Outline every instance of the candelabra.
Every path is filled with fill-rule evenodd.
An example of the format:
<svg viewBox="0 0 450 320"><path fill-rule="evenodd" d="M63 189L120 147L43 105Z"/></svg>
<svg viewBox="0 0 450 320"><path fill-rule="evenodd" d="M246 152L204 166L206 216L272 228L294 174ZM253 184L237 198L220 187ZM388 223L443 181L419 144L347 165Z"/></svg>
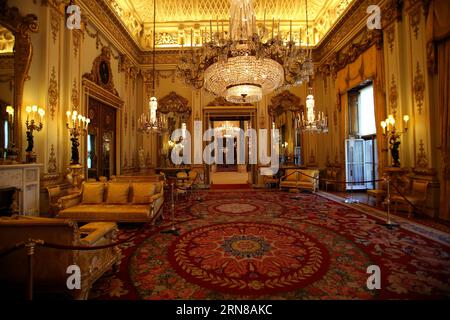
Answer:
<svg viewBox="0 0 450 320"><path fill-rule="evenodd" d="M40 132L43 128L43 118L46 112L42 108L38 108L38 106L35 105L31 106L26 106L26 112L27 116L25 121L27 131L26 132L28 145L26 149L26 163L32 163L36 162L36 155L33 151L34 146L34 142L33 131ZM37 122L37 115L39 115L39 125Z"/></svg>
<svg viewBox="0 0 450 320"><path fill-rule="evenodd" d="M66 126L69 131L71 138L72 146L71 165L79 164L79 155L78 148L80 144L79 141L79 136L83 135L87 133L88 126L91 120L80 114L76 111L71 112L70 110L66 112L67 119Z"/></svg>
<svg viewBox="0 0 450 320"><path fill-rule="evenodd" d="M409 116L405 114L403 118L404 124L404 131L398 131L395 126L395 120L392 114L388 116L388 118L380 123L383 130L383 136L386 137L389 143L389 147L393 161L393 167L400 167L399 154L399 150L400 142L399 140L402 134L408 132L408 126Z"/></svg>
<svg viewBox="0 0 450 320"><path fill-rule="evenodd" d="M306 99L306 118L304 113L298 114L299 126L302 131L307 132L324 132L324 133L328 132L328 116L321 112L314 110L315 106L315 102L313 93L313 89L310 87L308 90L308 95Z"/></svg>

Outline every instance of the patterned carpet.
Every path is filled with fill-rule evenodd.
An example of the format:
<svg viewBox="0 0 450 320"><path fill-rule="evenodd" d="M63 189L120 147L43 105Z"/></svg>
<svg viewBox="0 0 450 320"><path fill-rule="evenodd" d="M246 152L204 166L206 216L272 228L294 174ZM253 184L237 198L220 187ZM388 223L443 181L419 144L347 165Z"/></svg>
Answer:
<svg viewBox="0 0 450 320"><path fill-rule="evenodd" d="M91 291L90 299L425 299L450 297L450 245L432 240L433 232L422 235L402 228L389 229L379 224L379 220L370 215L317 195L304 193L294 195L284 192L230 192L197 192L187 201L181 201L176 204L175 224L180 236L160 232L171 229L170 203L166 205L164 222L144 232L138 237L122 246L122 262L119 272L106 274L96 282ZM378 265L381 270L381 290L369 290L366 285L369 275L366 271L369 265ZM138 226L121 225L121 237L125 237Z"/></svg>

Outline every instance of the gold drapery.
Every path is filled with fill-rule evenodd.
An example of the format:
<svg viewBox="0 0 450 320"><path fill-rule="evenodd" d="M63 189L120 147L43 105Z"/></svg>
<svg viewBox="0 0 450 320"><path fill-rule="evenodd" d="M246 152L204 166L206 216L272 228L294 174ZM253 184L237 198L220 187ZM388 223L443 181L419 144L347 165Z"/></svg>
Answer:
<svg viewBox="0 0 450 320"><path fill-rule="evenodd" d="M437 62L438 84L438 106L440 122L440 142L441 164L440 187L440 217L448 220L450 217L450 110L450 99L449 95L450 89L450 7L448 0L435 0L430 3L427 19L427 41L428 47L436 43L437 49Z"/></svg>
<svg viewBox="0 0 450 320"><path fill-rule="evenodd" d="M373 45L365 51L353 62L348 65L337 73L336 84L336 89L340 95L341 103L341 120L344 125L342 127L340 141L344 141L347 136L349 131L348 118L348 102L347 91L358 85L362 82L369 79L373 81L374 98L376 127L377 131L376 135L377 139L377 151L379 164L378 169L378 175L381 177L383 169L387 164L387 153L382 151L386 149L384 138L378 125L382 120L386 118L384 73L384 57L382 48Z"/></svg>

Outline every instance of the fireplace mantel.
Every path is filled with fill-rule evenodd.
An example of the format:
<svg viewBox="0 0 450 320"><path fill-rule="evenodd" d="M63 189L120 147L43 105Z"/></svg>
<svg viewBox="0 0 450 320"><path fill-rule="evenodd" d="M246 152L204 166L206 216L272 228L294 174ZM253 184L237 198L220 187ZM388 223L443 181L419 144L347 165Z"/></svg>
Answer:
<svg viewBox="0 0 450 320"><path fill-rule="evenodd" d="M19 213L25 215L39 216L40 173L40 168L44 165L40 164L11 164L9 165L0 165L0 187L15 187L20 189L19 202Z"/></svg>

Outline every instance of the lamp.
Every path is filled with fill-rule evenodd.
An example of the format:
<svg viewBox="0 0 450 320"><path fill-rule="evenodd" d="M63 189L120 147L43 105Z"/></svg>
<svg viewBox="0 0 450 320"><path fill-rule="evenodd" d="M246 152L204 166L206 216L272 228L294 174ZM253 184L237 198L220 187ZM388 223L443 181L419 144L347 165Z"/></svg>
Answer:
<svg viewBox="0 0 450 320"><path fill-rule="evenodd" d="M73 112L69 111L66 112L67 121L66 122L66 127L69 131L71 137L72 147L71 152L72 150L71 159L71 165L79 165L79 155L78 148L80 144L78 137L87 134L88 126L90 122L90 119L80 114L75 110Z"/></svg>
<svg viewBox="0 0 450 320"><path fill-rule="evenodd" d="M313 93L313 89L310 87L308 90L308 94L306 98L306 117L303 112L297 115L299 122L301 131L318 132L324 132L324 133L328 132L328 116L321 112L317 112L314 110L315 106L315 102Z"/></svg>
<svg viewBox="0 0 450 320"><path fill-rule="evenodd" d="M403 118L404 124L403 131L397 131L395 124L396 122L394 117L391 113L386 120L380 122L380 126L382 127L383 136L386 137L389 143L389 149L391 150L391 154L393 161L393 167L400 167L399 155L400 137L403 133L407 133L408 129L409 116L404 114Z"/></svg>
<svg viewBox="0 0 450 320"><path fill-rule="evenodd" d="M145 133L156 132L160 132L164 129L165 125L164 117L162 115L158 118L157 109L158 103L155 94L155 64L156 42L156 30L156 0L153 0L154 4L153 31L153 45L152 78L152 96L149 102L149 108L148 112L143 112L138 120L138 130Z"/></svg>
<svg viewBox="0 0 450 320"><path fill-rule="evenodd" d="M32 106L26 106L25 110L27 115L25 121L27 132L26 131L28 145L26 149L26 163L32 163L36 162L36 155L33 151L34 145L34 141L33 130L38 132L42 130L43 126L43 118L45 114L45 110L35 105Z"/></svg>
<svg viewBox="0 0 450 320"><path fill-rule="evenodd" d="M302 47L301 39L297 42L293 41L291 24L289 40L284 41L279 29L280 23L278 21L278 32L274 36L275 23L273 19L271 38L268 34L265 24L265 17L262 32L258 32L256 25L256 18L252 0L232 0L230 8L230 26L228 32L220 31L213 32L211 22L209 33L201 31L202 48L193 47L192 34L191 30L191 44L190 48L180 50L181 57L178 69L180 76L184 78L186 83L198 89L203 87L208 91L233 103L253 103L261 100L263 95L270 93L279 88L299 85L313 75L313 66L310 49ZM306 1L306 27L308 31L308 6Z"/></svg>

